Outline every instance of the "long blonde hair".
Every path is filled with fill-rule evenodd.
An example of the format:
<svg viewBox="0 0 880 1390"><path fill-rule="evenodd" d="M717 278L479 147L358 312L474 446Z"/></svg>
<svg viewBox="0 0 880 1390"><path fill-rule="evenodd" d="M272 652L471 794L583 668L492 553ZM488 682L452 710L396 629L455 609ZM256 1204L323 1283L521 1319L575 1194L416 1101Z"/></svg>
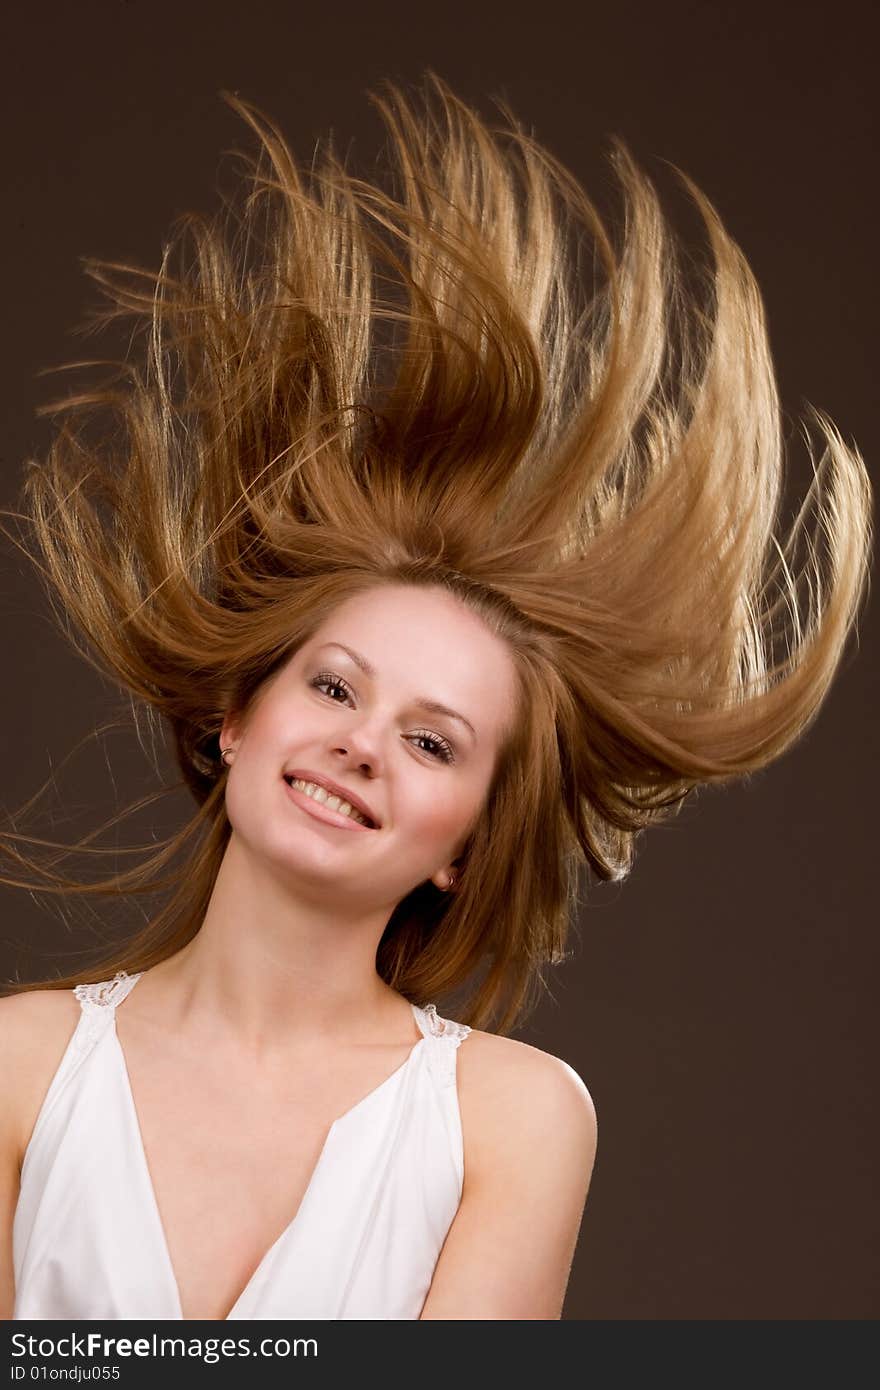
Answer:
<svg viewBox="0 0 880 1390"><path fill-rule="evenodd" d="M739 779L777 759L809 727L826 695L866 590L872 535L870 482L860 454L819 410L808 409L822 440L806 496L786 536L776 536L784 469L781 415L760 292L745 259L704 194L676 169L707 230L711 265L687 268L653 185L618 138L609 155L625 204L617 238L572 175L501 106L502 122L492 127L431 72L418 99L388 82L372 98L388 130L389 186L356 177L326 144L304 174L272 119L238 96L222 95L259 138L245 200L209 220L189 212L175 223L158 271L93 259L86 268L108 298L94 325L127 318L141 350L111 378L42 407L62 421L44 462L28 462L18 517L32 524L46 586L60 599L62 631L130 698L138 729L150 737L167 727L196 809L187 823L134 866L89 883L55 871L57 843L3 828L4 884L53 895L167 896L145 927L76 971L14 988L59 988L159 963L198 932L230 834L217 736L225 713L246 710L308 635L347 595L386 581L445 586L511 644L520 681L519 718L467 847L455 896L421 884L396 908L381 939L376 966L387 983L419 1003L470 985L457 1017L506 1032L538 1001L545 965L561 962L584 863L601 879L621 879L631 870L637 833L673 814L698 785ZM90 444L80 423L105 411L100 444ZM72 848L103 856L88 837Z"/></svg>

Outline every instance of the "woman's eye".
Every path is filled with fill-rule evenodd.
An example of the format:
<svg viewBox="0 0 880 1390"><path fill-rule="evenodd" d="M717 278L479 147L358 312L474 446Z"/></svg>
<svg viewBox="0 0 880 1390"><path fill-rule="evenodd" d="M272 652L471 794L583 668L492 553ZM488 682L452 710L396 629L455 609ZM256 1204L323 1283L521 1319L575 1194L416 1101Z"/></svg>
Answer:
<svg viewBox="0 0 880 1390"><path fill-rule="evenodd" d="M419 733L414 735L415 741L431 745L428 751L440 760L447 763L454 761L454 756L451 747L446 741L428 733Z"/></svg>
<svg viewBox="0 0 880 1390"><path fill-rule="evenodd" d="M349 686L341 679L328 673L323 673L311 681L311 685L316 688L320 688L325 686L331 689L340 689L344 691L346 695L350 694ZM342 702L331 696L337 703Z"/></svg>
<svg viewBox="0 0 880 1390"><path fill-rule="evenodd" d="M430 756L448 764L454 762L454 752L450 744L444 739L424 730L412 736L415 742L429 745L425 750ZM330 672L323 672L311 680L311 686L325 692L341 690L346 698L351 694L350 688L343 679ZM343 702L330 693L327 697L337 703Z"/></svg>

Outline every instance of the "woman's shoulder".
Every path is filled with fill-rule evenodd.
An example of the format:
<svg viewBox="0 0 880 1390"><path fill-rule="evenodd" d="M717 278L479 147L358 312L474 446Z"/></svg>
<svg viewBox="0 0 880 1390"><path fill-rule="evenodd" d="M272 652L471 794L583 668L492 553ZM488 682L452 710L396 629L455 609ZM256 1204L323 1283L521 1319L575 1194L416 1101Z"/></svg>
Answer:
<svg viewBox="0 0 880 1390"><path fill-rule="evenodd" d="M63 1036L68 1037L81 1012L80 1004L72 988L25 989L0 997L0 1039L4 1057L9 1056L12 1050L19 1054L39 1049L43 1046L51 1048L54 1041Z"/></svg>
<svg viewBox="0 0 880 1390"><path fill-rule="evenodd" d="M581 1075L566 1060L525 1042L472 1028L465 1046L459 1047L458 1092L465 1151L465 1167L473 1177L484 1169L497 1174L499 1162L516 1160L516 1155L546 1153L549 1145L567 1147L580 1161L592 1163L597 1141L597 1115L591 1094Z"/></svg>
<svg viewBox="0 0 880 1390"><path fill-rule="evenodd" d="M42 1103L82 1012L72 989L21 990L0 998L0 1056L3 1060L4 1115L3 1134L14 1146L20 1165Z"/></svg>

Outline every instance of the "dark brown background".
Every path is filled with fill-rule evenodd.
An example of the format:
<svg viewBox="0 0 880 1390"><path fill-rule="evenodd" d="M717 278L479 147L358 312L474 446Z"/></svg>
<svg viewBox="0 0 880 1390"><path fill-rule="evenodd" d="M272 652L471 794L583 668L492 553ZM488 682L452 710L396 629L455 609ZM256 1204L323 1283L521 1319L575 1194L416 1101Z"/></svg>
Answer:
<svg viewBox="0 0 880 1390"><path fill-rule="evenodd" d="M326 130L365 167L381 133L363 90L384 76L412 82L430 65L490 116L489 93L499 93L609 208L605 136L617 131L656 180L672 214L682 205L662 158L678 163L704 188L745 250L764 292L791 448L791 505L810 477L796 425L806 399L827 410L877 475L876 372L875 69L867 6L645 4L618 7L543 3L517 16L509 4L443 4L433 18L421 5L249 3L17 6L3 79L4 418L0 503L12 506L23 460L49 437L32 409L65 385L64 377L36 378L37 369L113 347L68 334L96 293L76 264L81 253L157 263L164 229L185 206L211 212L224 149L252 147L248 131L216 95L226 85L275 114L302 159ZM864 1319L878 1316L877 1122L871 1062L876 1058L876 605L870 601L820 719L795 751L744 786L701 794L678 820L641 840L634 874L624 886L594 889L549 998L521 1036L569 1060L589 1085L599 1114L599 1153L566 1304L567 1319ZM2 805L14 809L120 701L56 634L34 575L6 543L2 548ZM118 734L74 759L59 777L48 819L65 840L149 785L149 772L132 738ZM26 978L82 940L25 893L2 890L0 972ZM169 798L161 822L170 824L183 805Z"/></svg>

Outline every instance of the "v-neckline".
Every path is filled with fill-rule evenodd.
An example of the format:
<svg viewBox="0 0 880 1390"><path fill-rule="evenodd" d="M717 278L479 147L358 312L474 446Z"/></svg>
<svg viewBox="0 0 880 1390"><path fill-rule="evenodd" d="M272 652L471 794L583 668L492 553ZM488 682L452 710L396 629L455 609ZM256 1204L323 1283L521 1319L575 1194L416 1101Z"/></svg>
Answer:
<svg viewBox="0 0 880 1390"><path fill-rule="evenodd" d="M324 1165L325 1158L332 1139L345 1122L410 1068L414 1058L423 1049L427 1036L416 1005L411 1003L410 1007L421 1034L402 1063L380 1083L331 1123L295 1213L279 1235L266 1250L226 1315L219 1321L228 1321L233 1318L277 1246L291 1236L298 1223L300 1215ZM116 1025L116 1007L114 1005L111 1029L132 1120L138 1154L145 1177L148 1192L177 1308L176 1320L184 1320L180 1289L148 1161L127 1063Z"/></svg>

